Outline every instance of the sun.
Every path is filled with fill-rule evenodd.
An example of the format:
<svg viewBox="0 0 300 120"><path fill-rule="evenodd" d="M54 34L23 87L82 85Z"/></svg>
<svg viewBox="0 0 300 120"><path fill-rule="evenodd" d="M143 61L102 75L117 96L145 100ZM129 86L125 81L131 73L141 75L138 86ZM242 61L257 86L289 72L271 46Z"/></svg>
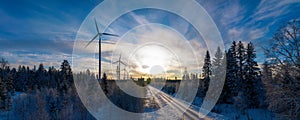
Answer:
<svg viewBox="0 0 300 120"><path fill-rule="evenodd" d="M169 69L170 69L175 60L177 59L175 55L169 49L162 45L155 43L149 43L151 44L146 44L139 47L133 52L130 58L130 61L137 65L137 71L141 72L144 74L154 74L158 75L159 74L163 74Z"/></svg>

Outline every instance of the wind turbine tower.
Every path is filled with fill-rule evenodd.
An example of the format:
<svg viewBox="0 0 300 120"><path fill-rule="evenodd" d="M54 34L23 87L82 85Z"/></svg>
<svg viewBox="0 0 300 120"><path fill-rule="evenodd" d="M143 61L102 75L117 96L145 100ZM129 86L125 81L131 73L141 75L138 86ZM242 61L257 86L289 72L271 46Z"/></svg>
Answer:
<svg viewBox="0 0 300 120"><path fill-rule="evenodd" d="M100 81L101 77L101 41L102 43L101 38L103 35L112 36L118 37L118 35L107 33L100 33L96 20L97 19L94 19L95 25L97 32L97 33L89 42L85 47L86 48L88 46L98 37L99 49L99 57L98 55L99 59L99 64L98 68L99 66L98 71L98 78Z"/></svg>
<svg viewBox="0 0 300 120"><path fill-rule="evenodd" d="M120 75L121 71L121 64L125 65L123 66L128 66L122 61L121 60L121 56L120 54L119 60L118 60L114 62L113 63L113 64L117 63L117 71L116 69L117 76L117 80L122 80L120 79L121 77L120 78L121 73ZM125 69L125 68L124 67L124 69ZM124 75L125 77L125 74Z"/></svg>

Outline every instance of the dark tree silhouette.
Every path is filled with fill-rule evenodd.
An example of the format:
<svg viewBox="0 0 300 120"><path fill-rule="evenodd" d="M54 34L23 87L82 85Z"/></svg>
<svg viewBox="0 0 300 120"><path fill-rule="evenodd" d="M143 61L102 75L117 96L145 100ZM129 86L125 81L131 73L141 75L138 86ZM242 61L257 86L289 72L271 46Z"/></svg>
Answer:
<svg viewBox="0 0 300 120"><path fill-rule="evenodd" d="M245 74L245 78L244 83L245 81L245 86L243 86L243 88L245 92L247 102L249 107L254 108L258 108L264 106L265 106L265 88L263 84L261 79L260 68L259 68L257 63L254 59L256 58L256 54L255 53L253 44L250 42L247 46L245 58L246 60L244 68Z"/></svg>
<svg viewBox="0 0 300 120"><path fill-rule="evenodd" d="M100 84L104 92L104 94L106 94L107 96L108 92L107 80L107 76L106 73L103 73L103 76L100 82Z"/></svg>
<svg viewBox="0 0 300 120"><path fill-rule="evenodd" d="M208 89L209 84L210 80L210 77L212 73L211 68L212 64L211 66L211 60L210 56L209 51L207 51L205 56L203 68L202 67L203 72L202 77L203 75L203 81L204 85L203 87L203 91L202 91L204 96L205 96Z"/></svg>

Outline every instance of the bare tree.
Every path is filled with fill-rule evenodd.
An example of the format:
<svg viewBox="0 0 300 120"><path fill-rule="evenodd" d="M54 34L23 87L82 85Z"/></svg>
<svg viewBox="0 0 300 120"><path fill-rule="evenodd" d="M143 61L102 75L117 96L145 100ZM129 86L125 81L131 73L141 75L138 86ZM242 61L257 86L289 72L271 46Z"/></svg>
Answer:
<svg viewBox="0 0 300 120"><path fill-rule="evenodd" d="M1 58L0 63L0 68L3 70L9 65L8 61L3 58Z"/></svg>
<svg viewBox="0 0 300 120"><path fill-rule="evenodd" d="M300 67L300 37L299 39L300 33L300 21L295 19L283 26L275 33L271 41L271 49L266 49L266 53L268 57L270 57L274 58L282 65L286 62L288 62L295 66Z"/></svg>
<svg viewBox="0 0 300 120"><path fill-rule="evenodd" d="M295 19L290 21L286 24L279 28L277 32L274 35L270 42L270 48L265 50L267 57L267 62L271 63L272 73L274 73L272 80L277 81L272 83L272 87L268 87L269 91L268 96L269 101L271 101L269 107L272 110L278 113L291 119L295 119L300 117L299 110L300 112L300 21Z"/></svg>

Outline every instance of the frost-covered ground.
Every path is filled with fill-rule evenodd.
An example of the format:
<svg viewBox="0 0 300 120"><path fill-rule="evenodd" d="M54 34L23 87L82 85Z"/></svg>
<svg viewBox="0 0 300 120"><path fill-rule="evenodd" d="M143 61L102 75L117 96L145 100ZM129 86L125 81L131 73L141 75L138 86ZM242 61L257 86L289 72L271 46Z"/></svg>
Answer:
<svg viewBox="0 0 300 120"><path fill-rule="evenodd" d="M159 90L149 86L147 87L151 89L149 89L145 91L146 98L151 98L149 99L145 99L144 104L141 105L145 107L144 108L142 112L144 114L134 115L130 115L129 111L128 113L127 113L114 108L116 106L106 105L102 106L99 110L98 118L120 119L134 119L132 118L141 119L151 120L156 119L162 120L169 119L199 119L200 112L195 109L191 108L189 108L189 104L181 100L177 99L175 99L171 96L167 94L162 92ZM223 119L222 115L214 113L210 113L209 115L204 118L207 119ZM126 104L126 105L122 104L123 108L127 108L132 105L128 105L130 104L136 104L131 100L127 102L122 102ZM126 96L123 96L123 97L119 95L122 101L124 101ZM112 99L117 99L117 97L112 97ZM116 89L112 91L118 91ZM184 112L186 112L185 114L183 115ZM115 92L113 93L117 93L119 92ZM124 106L128 106L128 107L124 107ZM186 111L186 107L188 110ZM198 106L193 106L196 107Z"/></svg>
<svg viewBox="0 0 300 120"><path fill-rule="evenodd" d="M227 119L232 120L265 120L270 120L275 119L274 113L273 115L268 109L246 109L245 111L241 111L236 108L232 105L225 104L215 105L215 111L216 111L221 114L225 116Z"/></svg>
<svg viewBox="0 0 300 120"><path fill-rule="evenodd" d="M0 111L0 120L17 120L16 116L14 114L12 111ZM14 100L20 98L21 95L27 95L25 93L17 92L16 91L13 97ZM12 106L12 110L15 110L16 109L16 105L14 103Z"/></svg>
<svg viewBox="0 0 300 120"><path fill-rule="evenodd" d="M244 111L242 111L237 108L233 105L229 104L216 104L213 111L219 114L216 115L222 115L222 118L226 120L272 120L276 119L274 114L272 113L267 109L247 109ZM198 101L202 101L202 99L197 97L194 99L196 99L193 104L200 106L201 106L201 102L196 102ZM213 116L216 114L211 112L209 115ZM199 107L195 106L196 110L200 108Z"/></svg>
<svg viewBox="0 0 300 120"><path fill-rule="evenodd" d="M216 104L213 110L215 112L211 112L206 116L208 116L213 119L217 119L232 120L271 120L276 119L275 115L272 113L267 109L247 109L244 111L242 111L237 108L233 105L229 104ZM196 111L199 111L202 104L202 98L196 97L195 96L193 103L194 104L190 106L190 108ZM181 100L177 100L180 101L183 103L185 102ZM177 94L174 94L170 96L174 96L173 97Z"/></svg>
<svg viewBox="0 0 300 120"><path fill-rule="evenodd" d="M195 113L200 114L199 111L200 107L196 106L202 104L199 102L193 102L197 105L191 105L188 110L184 117L181 116L177 113L181 113L184 108L181 106L186 106L189 104L179 99L175 99L170 95L161 92L160 94L156 94L153 99L144 103L150 106L145 108L145 114L135 116L135 119L149 120L158 119L160 120L165 119L174 119L178 118L185 119L195 119ZM239 110L232 105L225 104L215 105L214 112L209 113L204 119L227 120L268 120L275 119L275 117L269 110L265 109L248 109L244 111ZM119 119L128 119L132 116L127 116L123 113L115 113L114 109L110 106L104 106L99 109L101 114L97 114L102 118ZM0 120L15 120L20 118L21 116L16 115L14 112L18 110L16 107L15 102L13 102L12 111L0 111ZM13 97L14 101L26 96L28 94L16 92ZM163 111L155 112L165 105L169 105L171 109L164 109ZM201 101L201 98L195 97L196 101ZM153 95L150 90L148 95ZM172 99L172 102L168 101ZM153 109L150 108L153 107Z"/></svg>

